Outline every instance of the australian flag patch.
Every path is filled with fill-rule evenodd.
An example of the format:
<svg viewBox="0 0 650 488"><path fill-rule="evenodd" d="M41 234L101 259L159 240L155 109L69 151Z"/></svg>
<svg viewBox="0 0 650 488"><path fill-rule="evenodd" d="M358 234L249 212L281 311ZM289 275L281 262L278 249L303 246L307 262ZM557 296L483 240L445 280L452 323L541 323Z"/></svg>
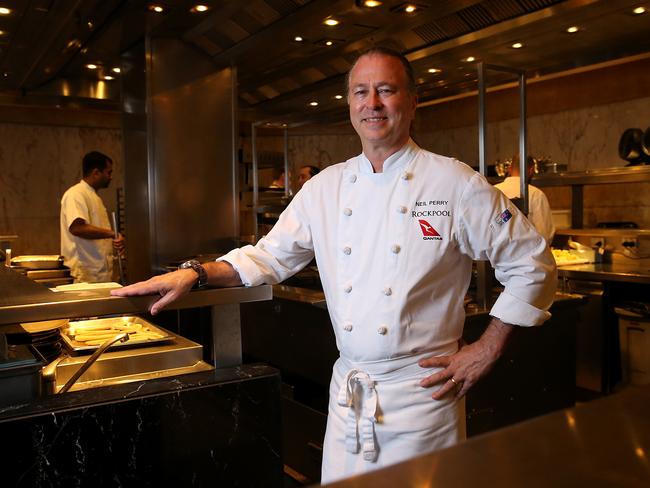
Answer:
<svg viewBox="0 0 650 488"><path fill-rule="evenodd" d="M512 213L508 210L510 209L505 209L504 211L495 218L495 222L499 225L501 225L507 222L512 218Z"/></svg>

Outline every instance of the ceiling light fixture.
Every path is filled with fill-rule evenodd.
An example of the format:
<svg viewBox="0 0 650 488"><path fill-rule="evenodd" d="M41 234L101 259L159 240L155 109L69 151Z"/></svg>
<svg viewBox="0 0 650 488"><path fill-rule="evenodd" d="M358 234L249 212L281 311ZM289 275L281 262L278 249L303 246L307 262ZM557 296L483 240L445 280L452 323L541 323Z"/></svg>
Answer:
<svg viewBox="0 0 650 488"><path fill-rule="evenodd" d="M430 73L434 74L436 73L440 73L441 71L440 69L434 68L429 68L427 71Z"/></svg>
<svg viewBox="0 0 650 488"><path fill-rule="evenodd" d="M333 45L333 41L329 40L325 42L326 47L327 46L331 46Z"/></svg>
<svg viewBox="0 0 650 488"><path fill-rule="evenodd" d="M646 9L644 7L640 6L641 7L637 7L632 11L634 15L640 15L646 13Z"/></svg>
<svg viewBox="0 0 650 488"><path fill-rule="evenodd" d="M324 24L328 26L335 26L339 24L339 21L331 17L324 20Z"/></svg>
<svg viewBox="0 0 650 488"><path fill-rule="evenodd" d="M474 62L476 58L472 56L470 56L468 57L463 59L463 61L469 63Z"/></svg>
<svg viewBox="0 0 650 488"><path fill-rule="evenodd" d="M316 101L313 101L309 103L309 105L315 107L319 105L320 104Z"/></svg>
<svg viewBox="0 0 650 488"><path fill-rule="evenodd" d="M579 27L575 26L570 26L572 27L568 27L566 30L567 33L575 33L579 31Z"/></svg>
<svg viewBox="0 0 650 488"><path fill-rule="evenodd" d="M103 79L108 81L116 79L112 76L108 75L105 75Z"/></svg>
<svg viewBox="0 0 650 488"><path fill-rule="evenodd" d="M0 31L0 36L3 36L5 33L5 31L1 30Z"/></svg>
<svg viewBox="0 0 650 488"><path fill-rule="evenodd" d="M192 7L190 11L194 13L203 13L209 10L209 6L201 4L199 4Z"/></svg>
<svg viewBox="0 0 650 488"><path fill-rule="evenodd" d="M112 67L112 71L115 73L119 73L117 74L121 73L121 68L119 67L114 67L113 69Z"/></svg>
<svg viewBox="0 0 650 488"><path fill-rule="evenodd" d="M511 47L514 49L521 49L523 46L524 45L520 42L516 42L511 45Z"/></svg>
<svg viewBox="0 0 650 488"><path fill-rule="evenodd" d="M93 70L97 69L99 67L95 64L89 63L90 64L86 64L86 68Z"/></svg>
<svg viewBox="0 0 650 488"><path fill-rule="evenodd" d="M416 11L418 7L412 4L409 4L404 7L404 11L407 13L412 13Z"/></svg>
<svg viewBox="0 0 650 488"><path fill-rule="evenodd" d="M11 14L12 10L8 8L4 7L0 7L0 15L7 15Z"/></svg>
<svg viewBox="0 0 650 488"><path fill-rule="evenodd" d="M339 94L338 94L334 96L335 99L340 100L344 97L343 96Z"/></svg>
<svg viewBox="0 0 650 488"><path fill-rule="evenodd" d="M298 42L302 42L304 40L303 37L299 36L295 36L294 39L294 41Z"/></svg>
<svg viewBox="0 0 650 488"><path fill-rule="evenodd" d="M163 13L165 9L164 8L162 5L156 4L149 4L148 7L149 10L156 13Z"/></svg>
<svg viewBox="0 0 650 488"><path fill-rule="evenodd" d="M362 3L366 7L373 8L382 5L382 2L377 0L366 0Z"/></svg>

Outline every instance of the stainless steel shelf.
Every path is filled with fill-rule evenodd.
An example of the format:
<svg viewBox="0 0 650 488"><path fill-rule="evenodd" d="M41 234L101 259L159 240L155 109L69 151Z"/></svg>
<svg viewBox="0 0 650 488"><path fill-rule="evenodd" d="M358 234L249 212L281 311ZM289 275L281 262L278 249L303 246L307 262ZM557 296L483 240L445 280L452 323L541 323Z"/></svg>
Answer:
<svg viewBox="0 0 650 488"><path fill-rule="evenodd" d="M617 236L635 238L650 238L650 229L626 228L585 228L581 229L556 229L555 235L576 236L587 236L610 237L619 237Z"/></svg>
<svg viewBox="0 0 650 488"><path fill-rule="evenodd" d="M531 179L531 184L540 187L604 184L621 183L650 182L650 166L632 166L628 167L616 167L578 172L568 172L538 176Z"/></svg>

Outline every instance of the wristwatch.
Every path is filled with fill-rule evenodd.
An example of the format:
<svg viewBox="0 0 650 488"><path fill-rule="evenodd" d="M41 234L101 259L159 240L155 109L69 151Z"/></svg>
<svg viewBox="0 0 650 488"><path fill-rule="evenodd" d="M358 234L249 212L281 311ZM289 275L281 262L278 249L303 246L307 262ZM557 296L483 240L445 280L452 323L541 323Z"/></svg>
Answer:
<svg viewBox="0 0 650 488"><path fill-rule="evenodd" d="M205 269L199 261L195 259L192 259L182 263L179 267L179 269L193 269L198 275L198 280L196 286L198 288L202 288L208 285L208 278L207 273Z"/></svg>

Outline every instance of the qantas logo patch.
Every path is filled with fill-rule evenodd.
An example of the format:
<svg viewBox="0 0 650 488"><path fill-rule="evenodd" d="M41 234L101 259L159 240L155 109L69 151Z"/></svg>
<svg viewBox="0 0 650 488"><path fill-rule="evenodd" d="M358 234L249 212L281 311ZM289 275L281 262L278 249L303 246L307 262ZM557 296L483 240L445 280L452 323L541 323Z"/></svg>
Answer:
<svg viewBox="0 0 650 488"><path fill-rule="evenodd" d="M442 238L436 230L425 220L420 219L418 220L423 236L423 240L442 240Z"/></svg>
<svg viewBox="0 0 650 488"><path fill-rule="evenodd" d="M506 208L503 212L501 212L495 219L495 221L498 225L502 225L507 222L512 218L512 214L509 209Z"/></svg>

